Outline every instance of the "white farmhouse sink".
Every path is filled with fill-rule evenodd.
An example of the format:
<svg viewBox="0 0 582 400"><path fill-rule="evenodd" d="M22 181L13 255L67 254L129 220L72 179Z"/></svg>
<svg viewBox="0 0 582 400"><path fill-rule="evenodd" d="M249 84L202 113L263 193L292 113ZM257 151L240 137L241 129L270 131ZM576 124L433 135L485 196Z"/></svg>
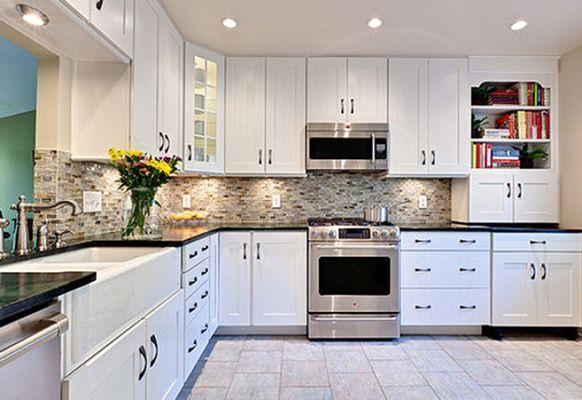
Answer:
<svg viewBox="0 0 582 400"><path fill-rule="evenodd" d="M180 289L181 261L179 248L150 248L94 247L0 267L0 272L52 272L75 271L94 271L98 275L95 282L62 296L62 310L70 317L70 330L65 333L63 350L65 371L66 376L110 342L122 332L144 316L165 299Z"/></svg>

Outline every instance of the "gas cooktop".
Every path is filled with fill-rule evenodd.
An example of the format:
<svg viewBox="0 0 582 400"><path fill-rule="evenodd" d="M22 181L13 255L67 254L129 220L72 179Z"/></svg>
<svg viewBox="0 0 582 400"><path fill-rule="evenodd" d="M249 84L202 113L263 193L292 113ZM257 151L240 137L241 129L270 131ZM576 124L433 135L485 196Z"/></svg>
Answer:
<svg viewBox="0 0 582 400"><path fill-rule="evenodd" d="M307 222L310 227L331 226L393 226L393 224L387 222L385 223L381 223L371 222L367 221L362 218L352 217L348 217L344 218L309 218Z"/></svg>
<svg viewBox="0 0 582 400"><path fill-rule="evenodd" d="M399 228L388 223L375 223L366 221L361 218L314 218L308 220L309 230L309 241L388 241L390 242L399 241L400 237L400 233Z"/></svg>

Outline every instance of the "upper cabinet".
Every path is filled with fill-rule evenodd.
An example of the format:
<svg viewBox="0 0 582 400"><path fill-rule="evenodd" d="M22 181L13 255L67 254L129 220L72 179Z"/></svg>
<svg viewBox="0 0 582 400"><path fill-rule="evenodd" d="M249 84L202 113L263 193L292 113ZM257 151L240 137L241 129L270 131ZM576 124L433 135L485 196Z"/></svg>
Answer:
<svg viewBox="0 0 582 400"><path fill-rule="evenodd" d="M227 60L226 77L226 173L232 175L301 175L305 173L305 60L301 58L230 58Z"/></svg>
<svg viewBox="0 0 582 400"><path fill-rule="evenodd" d="M224 56L187 42L185 49L185 100L184 166L186 171L205 173L224 173L224 89L225 61Z"/></svg>
<svg viewBox="0 0 582 400"><path fill-rule="evenodd" d="M387 58L331 58L308 58L308 103L308 122L344 122L383 123L387 122Z"/></svg>
<svg viewBox="0 0 582 400"><path fill-rule="evenodd" d="M466 175L469 171L469 157L468 152L470 135L468 65L466 59L389 59L389 121L391 138L389 175L412 175L455 176Z"/></svg>
<svg viewBox="0 0 582 400"><path fill-rule="evenodd" d="M133 55L134 15L134 0L90 0L89 22L94 26L114 44L117 46L130 57ZM84 8L80 0L72 0L74 8L83 12ZM140 4L140 0L135 2Z"/></svg>
<svg viewBox="0 0 582 400"><path fill-rule="evenodd" d="M181 154L182 124L182 39L162 10L156 3L145 0L136 1L135 42L133 64L133 102L131 146L136 149L142 150L158 156L176 154Z"/></svg>
<svg viewBox="0 0 582 400"><path fill-rule="evenodd" d="M64 0L67 4L83 17L88 20L90 17L91 0Z"/></svg>

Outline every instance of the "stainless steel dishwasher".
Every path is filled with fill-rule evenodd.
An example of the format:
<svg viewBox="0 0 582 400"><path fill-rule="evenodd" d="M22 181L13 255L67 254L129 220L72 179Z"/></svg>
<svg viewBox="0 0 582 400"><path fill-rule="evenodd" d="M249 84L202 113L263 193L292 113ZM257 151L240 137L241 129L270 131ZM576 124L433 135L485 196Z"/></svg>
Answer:
<svg viewBox="0 0 582 400"><path fill-rule="evenodd" d="M61 378L60 357L60 335L68 329L68 319L66 315L60 313L59 303L53 303L47 307L27 316L0 327L0 385L2 393L1 399L14 399L59 400L61 396L60 383Z"/></svg>

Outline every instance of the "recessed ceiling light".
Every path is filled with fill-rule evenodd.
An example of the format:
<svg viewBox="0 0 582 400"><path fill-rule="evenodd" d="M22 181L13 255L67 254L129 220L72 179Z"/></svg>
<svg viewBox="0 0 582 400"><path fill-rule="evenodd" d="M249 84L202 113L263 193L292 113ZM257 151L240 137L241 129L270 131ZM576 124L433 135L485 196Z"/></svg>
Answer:
<svg viewBox="0 0 582 400"><path fill-rule="evenodd" d="M223 19L222 23L226 28L231 29L235 28L237 26L237 22L234 19L230 18L227 18Z"/></svg>
<svg viewBox="0 0 582 400"><path fill-rule="evenodd" d="M523 20L517 20L512 24L510 28L514 31L518 31L523 29L528 25L527 21Z"/></svg>
<svg viewBox="0 0 582 400"><path fill-rule="evenodd" d="M369 27L374 29L378 28L382 25L382 21L380 18L374 17L373 17L367 23Z"/></svg>
<svg viewBox="0 0 582 400"><path fill-rule="evenodd" d="M47 15L41 11L31 6L24 4L17 4L16 9L23 19L23 20L32 25L37 26L43 26L49 24L49 19Z"/></svg>

